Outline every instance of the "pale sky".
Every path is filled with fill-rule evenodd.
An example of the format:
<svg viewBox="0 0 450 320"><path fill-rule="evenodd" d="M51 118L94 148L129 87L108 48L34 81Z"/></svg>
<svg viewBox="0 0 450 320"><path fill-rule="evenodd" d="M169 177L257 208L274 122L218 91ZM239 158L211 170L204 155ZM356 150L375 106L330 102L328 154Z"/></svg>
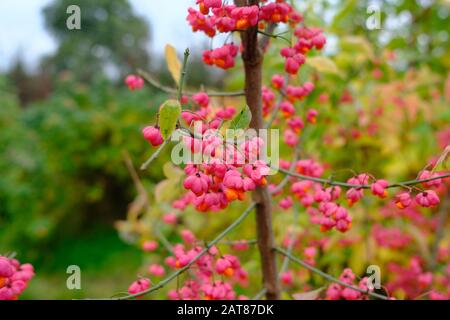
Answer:
<svg viewBox="0 0 450 320"><path fill-rule="evenodd" d="M28 65L34 67L42 54L50 53L55 50L56 46L53 40L44 28L44 23L41 11L51 0L0 0L0 70L7 68L15 54L20 51ZM151 25L152 35L151 52L162 52L166 43L172 43L181 53L186 47L201 46L205 41L206 37L200 33L193 34L185 19L187 14L187 7L195 5L195 0L130 0L135 12L145 17Z"/></svg>

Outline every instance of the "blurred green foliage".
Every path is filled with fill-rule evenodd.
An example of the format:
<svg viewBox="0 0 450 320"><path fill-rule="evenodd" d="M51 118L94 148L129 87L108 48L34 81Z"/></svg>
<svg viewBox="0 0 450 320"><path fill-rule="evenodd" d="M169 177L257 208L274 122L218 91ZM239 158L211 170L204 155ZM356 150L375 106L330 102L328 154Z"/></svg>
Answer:
<svg viewBox="0 0 450 320"><path fill-rule="evenodd" d="M143 161L148 154L149 146L141 137L140 128L154 120L155 110L165 96L146 89L140 92L131 93L125 88L117 88L108 81L99 79L87 86L74 82L68 73L60 79L58 87L47 101L31 105L25 110L21 110L11 87L1 77L0 114L0 143L1 147L0 170L0 251L20 250L25 259L36 260L40 252L26 249L39 244L49 244L55 236L73 233L92 221L111 221L124 214L128 202L132 199L132 182L123 161L123 153L127 151L136 162ZM162 173L154 171L149 180L161 178Z"/></svg>
<svg viewBox="0 0 450 320"><path fill-rule="evenodd" d="M309 0L310 1L295 1L303 9L307 9L306 19L308 23L323 27L327 34L340 38L346 36L361 36L378 48L394 50L398 58L397 67L404 71L411 67L416 67L420 65L429 65L434 72L446 74L450 66L450 47L448 43L448 22L450 11L449 2L445 0L427 1L416 1L400 0L392 1L370 0L349 0L343 1ZM379 28L372 29L367 27L368 18L379 18Z"/></svg>
<svg viewBox="0 0 450 320"><path fill-rule="evenodd" d="M130 280L135 274L142 260L142 254L141 250L127 245L117 236L117 232L110 227L90 227L81 234L65 236L53 246L51 251L40 255L39 260L33 264L39 275L31 282L22 299L69 299L96 298L106 298L118 293L128 286ZM81 272L81 290L68 290L66 286L67 274L67 267L71 265L77 265Z"/></svg>

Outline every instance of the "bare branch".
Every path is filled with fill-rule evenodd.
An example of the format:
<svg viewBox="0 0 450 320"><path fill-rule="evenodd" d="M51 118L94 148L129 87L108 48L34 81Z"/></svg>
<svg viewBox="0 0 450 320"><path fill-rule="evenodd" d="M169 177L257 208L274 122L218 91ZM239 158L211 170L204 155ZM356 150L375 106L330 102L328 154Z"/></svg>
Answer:
<svg viewBox="0 0 450 320"><path fill-rule="evenodd" d="M190 261L187 265L182 268L171 274L166 278L157 284L146 290L135 294L131 294L116 298L119 300L124 300L131 299L145 295L153 292L158 290L162 288L183 273L190 269L191 266L203 256L209 252L210 248L216 244L243 221L248 215L252 212L256 205L253 201L250 206L232 223L215 238L205 246L205 248Z"/></svg>
<svg viewBox="0 0 450 320"><path fill-rule="evenodd" d="M298 178L302 180L307 180L323 184L346 187L348 188L369 189L371 188L371 185L367 184L362 185L346 183L344 182L335 181L331 179L327 179L308 176L304 175L284 169L272 167L272 169L277 170L285 174ZM450 177L450 173L449 173L438 176L432 177L425 179L420 179L410 180L402 182L392 183L385 188L403 187L418 184L435 180L442 179Z"/></svg>
<svg viewBox="0 0 450 320"><path fill-rule="evenodd" d="M170 141L171 140L170 137L162 143L156 151L152 154L150 158L141 165L140 170L146 170L149 166L159 155L165 147Z"/></svg>
<svg viewBox="0 0 450 320"><path fill-rule="evenodd" d="M139 68L136 72L150 84L154 87L166 93L176 95L178 94L178 90L168 86L166 86L162 84L157 80L149 73ZM211 97L234 97L243 96L246 94L242 91L228 92L220 92L212 91L206 93ZM184 94L188 96L192 96L198 92L193 92L185 91Z"/></svg>
<svg viewBox="0 0 450 320"><path fill-rule="evenodd" d="M346 283L320 270L295 257L285 250L281 248L277 247L275 250L286 257L287 257L292 261L319 275L332 282L338 283L343 286L373 297L378 299L385 300L389 300L389 297L382 295L366 290L360 288Z"/></svg>

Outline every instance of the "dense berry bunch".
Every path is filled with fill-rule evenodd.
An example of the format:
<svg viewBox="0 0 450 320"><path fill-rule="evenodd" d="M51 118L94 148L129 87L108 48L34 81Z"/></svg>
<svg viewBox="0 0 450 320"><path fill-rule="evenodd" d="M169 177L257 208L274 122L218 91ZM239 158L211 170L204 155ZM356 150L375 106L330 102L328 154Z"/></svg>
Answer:
<svg viewBox="0 0 450 320"><path fill-rule="evenodd" d="M227 44L223 46L212 50L205 50L203 53L203 60L206 64L210 65L214 65L220 68L224 69L228 69L233 67L235 63L235 58L239 50L237 46L233 44Z"/></svg>
<svg viewBox="0 0 450 320"><path fill-rule="evenodd" d="M381 226L380 224L375 224L372 229L372 234L377 244L381 247L385 247L393 249L399 249L404 248L409 245L412 239L410 235L405 233L399 228L393 227L389 228Z"/></svg>
<svg viewBox="0 0 450 320"><path fill-rule="evenodd" d="M191 191L184 196L182 200L176 202L175 206L179 208L183 201L182 208L191 203L199 211L215 211L226 208L231 201L238 200L244 200L246 192L254 190L259 185L265 185L267 182L266 177L269 173L269 167L262 161L258 160L254 162L245 164L240 164L237 162L231 164L219 161L209 164L202 164L198 165L188 164L185 169L187 176L183 184L186 189ZM246 148L253 149L259 148L261 140L257 138L249 142L247 146L241 146L242 151ZM215 152L214 148L207 148L211 144L206 144L205 149L209 152ZM195 145L195 141L189 140L189 145ZM235 154L233 149L231 152Z"/></svg>
<svg viewBox="0 0 450 320"><path fill-rule="evenodd" d="M407 208L413 204L416 204L422 207L432 207L436 206L440 203L440 199L437 192L441 192L446 191L442 179L437 179L422 183L423 187L428 189L423 190L416 188L417 192L414 198L411 194L412 189L408 192L402 192L396 195L395 200L395 204L399 209L403 209ZM442 175L447 172L431 172L427 170L424 170L419 173L418 177L420 180L424 180L435 177L438 177Z"/></svg>
<svg viewBox="0 0 450 320"><path fill-rule="evenodd" d="M168 293L168 297L173 300L184 299L190 300L194 299L217 300L245 299L245 296L238 296L232 287L236 284L242 286L246 286L248 282L248 274L242 267L238 257L230 254L220 254L217 248L214 246L209 249L208 253L196 259L197 255L204 249L198 243L197 239L191 231L185 229L180 232L181 237L184 243L176 244L172 249L172 254L165 259L165 263L166 267L160 264L153 263L148 268L148 274L153 277L163 277L167 268L176 271L191 264L190 271L191 277L187 280L176 290L172 290ZM137 294L150 288L152 282L147 278L140 278L131 284L128 290L129 294ZM245 249L245 244L241 243L241 250Z"/></svg>
<svg viewBox="0 0 450 320"><path fill-rule="evenodd" d="M289 23L294 26L303 21L301 15L293 9L291 5L282 0L271 2L264 1L260 6L253 5L249 6L238 7L232 4L223 4L219 1L197 0L198 9L193 8L189 8L188 13L187 20L194 32L200 31L205 33L208 37L213 37L218 33L227 33L236 31L240 32L244 31L250 27L256 26L260 29L264 30L268 23ZM303 32L301 28L295 34L298 38L299 43L292 48L286 48L282 50L289 49L290 55L286 57L286 69L288 73L296 74L301 64L305 62L304 54L313 47L320 49L325 45L325 38L321 35L321 31L317 29L306 29ZM232 44L225 44L224 46L211 50L204 50L203 57L204 62L209 65L214 65L220 68L227 69L234 66L234 59L238 52L238 47Z"/></svg>
<svg viewBox="0 0 450 320"><path fill-rule="evenodd" d="M34 276L34 269L32 265L27 263L22 265L18 260L10 258L4 256L0 256L0 300L16 300L20 295L27 287L28 283Z"/></svg>
<svg viewBox="0 0 450 320"><path fill-rule="evenodd" d="M125 79L125 83L129 88L132 91L136 90L140 90L143 86L144 84L144 80L140 77L136 75L128 75Z"/></svg>
<svg viewBox="0 0 450 320"><path fill-rule="evenodd" d="M353 289L344 286L337 283L333 283L327 288L326 293L326 300L368 300L369 296ZM365 277L358 281L355 274L353 273L351 269L344 269L344 270L338 279L349 285L355 286L365 291L370 291L367 285L368 278Z"/></svg>
<svg viewBox="0 0 450 320"><path fill-rule="evenodd" d="M223 121L231 119L236 112L234 107L228 107L216 108L211 105L208 95L202 91L191 96L191 100L187 99L187 104L190 101L201 109L195 112L182 111L181 116L187 126L194 126L194 133L186 134L183 138L185 149L190 152L193 159L199 155L203 161L199 163L188 163L184 169L186 176L182 186L189 192L180 199L174 202L173 206L178 209L183 209L191 203L198 211L216 211L226 208L230 202L237 200L244 200L246 192L254 190L258 186L262 186L267 184L266 178L269 174L270 169L266 163L259 159L259 153L264 144L264 140L256 136L239 142L233 138L231 142L219 135L217 130ZM154 146L161 145L162 139L159 130L155 127L150 126L143 129L143 136Z"/></svg>
<svg viewBox="0 0 450 320"><path fill-rule="evenodd" d="M395 262L389 263L387 268L389 272L396 276L394 279L386 284L387 289L391 292L400 291L405 295L407 299L414 299L422 295L423 292L428 292L430 300L446 300L450 299L450 264L447 264L447 267L442 276L433 275L433 273L425 270L424 265L424 261L418 257L412 257L407 265L403 266ZM431 288L438 288L439 287L443 288L439 292L435 289L430 291Z"/></svg>

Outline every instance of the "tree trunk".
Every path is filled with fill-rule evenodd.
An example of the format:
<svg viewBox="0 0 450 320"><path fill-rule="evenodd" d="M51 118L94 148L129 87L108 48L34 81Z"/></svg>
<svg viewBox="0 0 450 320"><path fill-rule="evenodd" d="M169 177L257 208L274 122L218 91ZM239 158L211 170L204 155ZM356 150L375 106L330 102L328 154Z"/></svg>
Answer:
<svg viewBox="0 0 450 320"><path fill-rule="evenodd" d="M256 188L253 194L254 201L257 203L256 208L257 240L261 260L263 279L263 284L266 291L266 298L272 300L279 299L279 285L276 261L276 254L274 250L274 239L272 223L271 196L266 185ZM262 85L262 72L263 54L258 44L258 39L257 26L247 29L245 32L241 32L241 36L243 47L242 57L245 69L245 91L246 101L252 113L252 119L249 127L256 129L264 128L262 113L262 95L261 91ZM258 5L259 0L250 0L248 5ZM245 1L235 0L236 4L241 6L245 5Z"/></svg>

